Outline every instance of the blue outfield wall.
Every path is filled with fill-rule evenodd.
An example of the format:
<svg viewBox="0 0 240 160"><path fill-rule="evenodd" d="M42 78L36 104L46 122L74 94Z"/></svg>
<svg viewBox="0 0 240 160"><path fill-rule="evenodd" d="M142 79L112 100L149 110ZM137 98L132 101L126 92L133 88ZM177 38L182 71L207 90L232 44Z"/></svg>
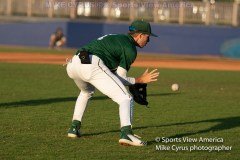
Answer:
<svg viewBox="0 0 240 160"><path fill-rule="evenodd" d="M67 23L57 22L53 23L49 23L45 22L43 23L18 23L0 24L0 44L7 45L15 45L28 46L47 47L49 43L49 39L51 34L55 31L57 27L61 27L66 33L67 29Z"/></svg>
<svg viewBox="0 0 240 160"><path fill-rule="evenodd" d="M128 24L124 23L116 23L84 22L39 22L35 23L18 23L0 24L0 44L11 45L36 46L41 47L48 47L49 38L50 34L54 32L57 27L62 27L67 38L67 47L78 48L94 39L106 34L117 33L127 33L128 28ZM240 37L240 29L238 28L210 26L212 27L201 26L195 25L191 26L167 25L152 24L152 31L160 36L158 38L152 37L149 44L144 48L140 50L142 51L156 53L190 54L195 55L200 55L204 54L213 55L219 55L221 46L226 42Z"/></svg>

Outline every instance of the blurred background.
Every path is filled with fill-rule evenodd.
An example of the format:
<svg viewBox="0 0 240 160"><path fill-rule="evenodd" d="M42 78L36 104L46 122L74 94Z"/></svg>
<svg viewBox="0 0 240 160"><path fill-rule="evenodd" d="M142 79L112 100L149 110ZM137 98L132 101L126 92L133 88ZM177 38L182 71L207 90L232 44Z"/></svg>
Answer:
<svg viewBox="0 0 240 160"><path fill-rule="evenodd" d="M65 47L78 48L87 43L91 40L105 34L114 33L127 33L129 23L136 19L142 19L151 22L153 29L159 36L159 38L152 38L152 43L142 50L145 52L158 53L176 54L211 55L224 56L236 58L240 58L240 0L193 0L189 1L177 0L173 1L161 0L146 0L142 1L138 0L20 0L0 0L0 45L16 45L44 47L48 47L49 36L55 31L57 27L61 27L67 39Z"/></svg>

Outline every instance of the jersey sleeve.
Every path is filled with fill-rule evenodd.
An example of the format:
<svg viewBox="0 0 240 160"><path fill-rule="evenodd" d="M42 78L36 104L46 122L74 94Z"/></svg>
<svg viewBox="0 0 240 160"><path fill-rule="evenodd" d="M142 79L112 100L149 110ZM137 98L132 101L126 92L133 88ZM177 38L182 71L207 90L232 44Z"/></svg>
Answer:
<svg viewBox="0 0 240 160"><path fill-rule="evenodd" d="M127 70L128 72L130 68L132 63L135 61L136 57L136 50L130 48L126 48L128 49L125 49L120 58L120 62L119 66Z"/></svg>

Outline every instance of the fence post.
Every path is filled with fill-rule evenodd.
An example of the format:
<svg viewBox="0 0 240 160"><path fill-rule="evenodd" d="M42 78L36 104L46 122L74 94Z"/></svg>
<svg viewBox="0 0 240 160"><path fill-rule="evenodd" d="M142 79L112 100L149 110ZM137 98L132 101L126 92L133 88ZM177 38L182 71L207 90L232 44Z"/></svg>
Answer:
<svg viewBox="0 0 240 160"><path fill-rule="evenodd" d="M129 20L132 21L134 20L135 16L134 17L135 13L135 5L133 4L135 4L134 0L130 0L130 11Z"/></svg>
<svg viewBox="0 0 240 160"><path fill-rule="evenodd" d="M184 22L184 4L181 0L179 3L179 24L183 24Z"/></svg>
<svg viewBox="0 0 240 160"><path fill-rule="evenodd" d="M157 23L158 21L158 0L154 0L153 11L153 22Z"/></svg>
<svg viewBox="0 0 240 160"><path fill-rule="evenodd" d="M206 3L205 6L206 11L206 15L205 24L208 25L210 24L210 12L211 14L210 8L210 4L207 0L205 3Z"/></svg>
<svg viewBox="0 0 240 160"><path fill-rule="evenodd" d="M112 19L111 13L112 11L113 4L113 0L108 0L108 14L107 21L111 21Z"/></svg>
<svg viewBox="0 0 240 160"><path fill-rule="evenodd" d="M239 1L234 0L236 1L233 3L233 7L232 20L232 25L236 27L237 25L238 27L238 13L239 5Z"/></svg>
<svg viewBox="0 0 240 160"><path fill-rule="evenodd" d="M71 6L69 6L70 8L70 17L71 19L75 19L77 16L77 1L75 0L71 0Z"/></svg>
<svg viewBox="0 0 240 160"><path fill-rule="evenodd" d="M32 0L28 0L27 3L28 3L27 6L27 16L30 17L32 16Z"/></svg>
<svg viewBox="0 0 240 160"><path fill-rule="evenodd" d="M48 12L48 17L51 18L53 17L54 13L54 0L49 0L48 3L49 3L48 7L49 5Z"/></svg>
<svg viewBox="0 0 240 160"><path fill-rule="evenodd" d="M12 0L7 0L7 3L6 14L10 16L11 14L12 16Z"/></svg>

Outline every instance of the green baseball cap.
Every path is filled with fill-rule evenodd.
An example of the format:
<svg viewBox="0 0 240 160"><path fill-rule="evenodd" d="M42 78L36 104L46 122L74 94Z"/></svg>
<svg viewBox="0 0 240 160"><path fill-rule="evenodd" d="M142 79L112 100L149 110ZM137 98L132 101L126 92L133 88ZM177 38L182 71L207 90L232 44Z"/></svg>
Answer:
<svg viewBox="0 0 240 160"><path fill-rule="evenodd" d="M152 33L151 31L151 27L150 23L147 22L142 20L137 20L133 21L131 25L129 27L129 31L132 32L147 34L151 36L158 37L157 35Z"/></svg>

